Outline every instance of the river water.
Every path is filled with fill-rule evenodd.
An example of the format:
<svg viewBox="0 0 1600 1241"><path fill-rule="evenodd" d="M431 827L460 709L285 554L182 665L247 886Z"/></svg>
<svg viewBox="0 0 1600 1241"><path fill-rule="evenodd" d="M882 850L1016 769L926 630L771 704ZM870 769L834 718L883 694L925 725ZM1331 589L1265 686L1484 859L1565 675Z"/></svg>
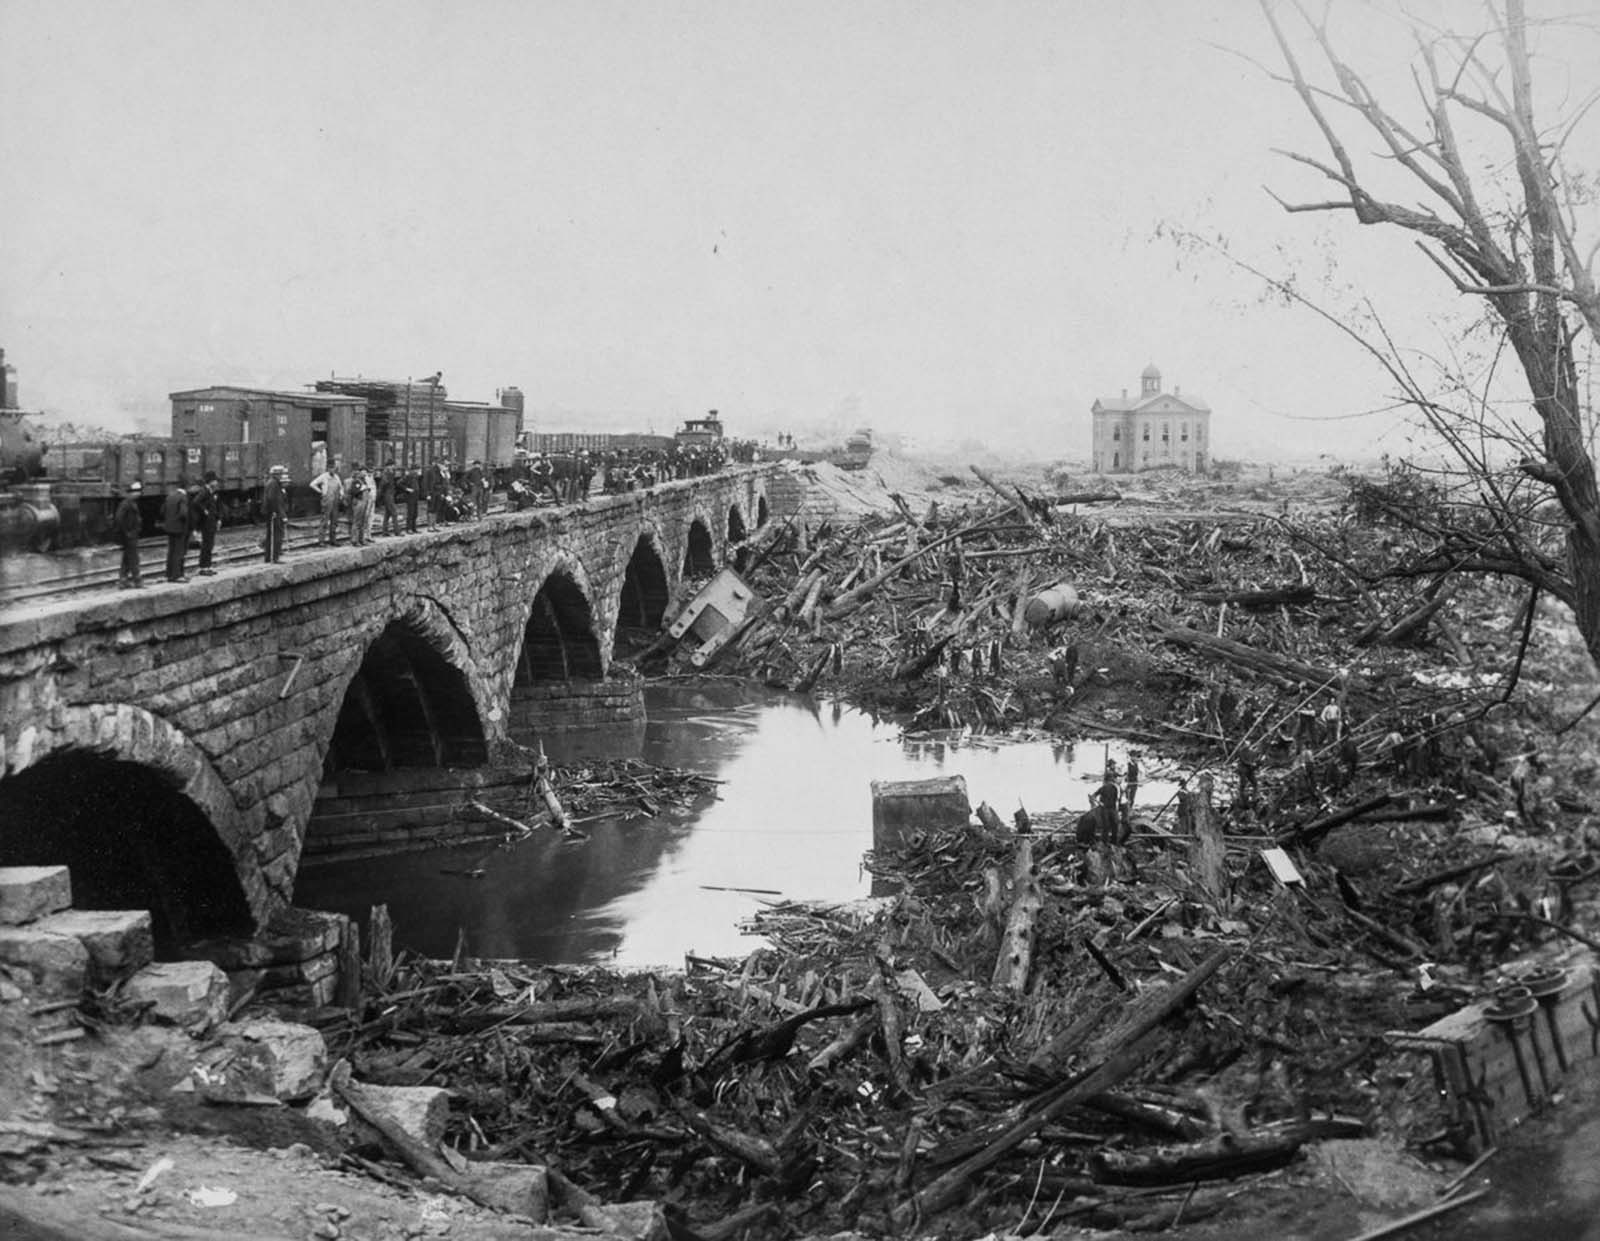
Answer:
<svg viewBox="0 0 1600 1241"><path fill-rule="evenodd" d="M681 966L685 955L741 955L759 944L738 927L766 902L784 899L850 900L867 894L871 885L860 859L872 846L870 782L962 775L973 805L986 800L1008 821L1019 803L1033 812L1085 808L1105 766L1107 743L1005 738L903 738L899 728L839 704L768 693L733 683L704 686L652 686L646 690L647 722L643 729L579 733L545 742L552 759L563 764L586 755L634 757L718 779L717 795L699 800L687 813L583 824L588 840L563 842L549 832L507 848L477 844L302 867L295 896L297 906L342 911L363 920L372 904L389 905L397 945L432 956L450 956L462 930L469 955L620 967ZM1146 777L1139 804L1159 805L1172 795L1173 786ZM1127 754L1112 744L1119 767Z"/></svg>

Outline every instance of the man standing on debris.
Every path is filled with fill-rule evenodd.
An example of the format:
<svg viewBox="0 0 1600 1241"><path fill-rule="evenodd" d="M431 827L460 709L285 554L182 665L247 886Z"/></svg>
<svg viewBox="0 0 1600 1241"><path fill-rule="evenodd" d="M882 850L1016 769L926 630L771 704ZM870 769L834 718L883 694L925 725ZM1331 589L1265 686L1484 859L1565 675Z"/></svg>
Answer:
<svg viewBox="0 0 1600 1241"><path fill-rule="evenodd" d="M266 563L278 563L281 559L285 541L288 511L287 501L288 471L286 466L279 464L271 467L264 492L262 506L267 528L264 544Z"/></svg>
<svg viewBox="0 0 1600 1241"><path fill-rule="evenodd" d="M162 527L167 539L166 580L171 583L179 583L187 581L184 571L184 562L191 528L188 496L181 479L173 482L164 502L163 508Z"/></svg>
<svg viewBox="0 0 1600 1241"><path fill-rule="evenodd" d="M137 479L129 483L113 519L113 525L122 549L122 555L118 583L120 588L139 588L143 586L138 544L142 528L142 519L138 504L142 491L142 483Z"/></svg>

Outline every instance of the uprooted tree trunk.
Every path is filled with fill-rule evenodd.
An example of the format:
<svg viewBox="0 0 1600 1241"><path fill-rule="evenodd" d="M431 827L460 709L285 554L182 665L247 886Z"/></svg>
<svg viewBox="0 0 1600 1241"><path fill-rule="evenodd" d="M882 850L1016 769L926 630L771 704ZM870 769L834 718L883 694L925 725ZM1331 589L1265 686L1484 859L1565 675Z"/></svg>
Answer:
<svg viewBox="0 0 1600 1241"><path fill-rule="evenodd" d="M1576 230L1582 179L1570 177L1561 162L1567 125L1535 122L1533 72L1523 0L1486 5L1490 29L1454 32L1416 30L1415 79L1423 115L1413 120L1376 97L1356 70L1339 56L1326 24L1300 11L1333 82L1311 81L1270 1L1260 0L1293 88L1320 133L1326 157L1284 151L1288 157L1319 172L1337 188L1330 201L1282 204L1291 212L1349 211L1363 225L1387 225L1410 232L1459 293L1483 298L1517 359L1539 425L1539 453L1524 456L1519 469L1558 503L1566 526L1562 562L1541 554L1525 498L1510 494L1517 484L1494 471L1476 445L1481 424L1440 407L1412 379L1396 347L1379 347L1346 330L1380 361L1464 464L1488 512L1480 533L1453 548L1455 565L1521 576L1569 605L1593 662L1600 666L1600 489L1587 445L1594 429L1576 359L1581 334L1600 340L1600 292ZM1398 171L1421 202L1386 200L1374 191ZM1490 151L1463 145L1459 135L1486 124L1504 146ZM1350 117L1362 130L1362 143L1347 145L1340 128ZM1356 154L1376 139L1373 160L1358 164ZM1483 167L1514 169L1498 184ZM1587 95L1568 89L1568 95L1587 109Z"/></svg>

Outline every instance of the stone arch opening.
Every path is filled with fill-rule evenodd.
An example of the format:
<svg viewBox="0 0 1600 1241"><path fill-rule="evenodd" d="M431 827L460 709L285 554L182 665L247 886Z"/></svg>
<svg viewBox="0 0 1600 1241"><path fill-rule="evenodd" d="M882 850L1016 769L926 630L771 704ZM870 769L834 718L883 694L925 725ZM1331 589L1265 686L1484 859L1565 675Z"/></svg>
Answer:
<svg viewBox="0 0 1600 1241"><path fill-rule="evenodd" d="M342 702L324 767L325 776L347 771L386 772L399 768L479 766L488 760L487 744L468 677L435 646L420 619L409 615L392 621L369 646Z"/></svg>
<svg viewBox="0 0 1600 1241"><path fill-rule="evenodd" d="M548 577L536 595L520 649L513 686L527 686L546 681L567 681L575 678L592 679L603 676L604 665L599 642L595 635L593 614L587 596L570 574L559 569Z"/></svg>
<svg viewBox="0 0 1600 1241"><path fill-rule="evenodd" d="M70 869L74 908L150 910L157 954L167 960L180 956L185 944L215 936L248 934L256 923L233 859L207 814L187 796L176 774L90 748L64 747L0 783L0 865L67 865Z"/></svg>
<svg viewBox="0 0 1600 1241"><path fill-rule="evenodd" d="M764 494L757 497L757 524L758 528L766 525L770 519L770 509L767 499Z"/></svg>
<svg viewBox="0 0 1600 1241"><path fill-rule="evenodd" d="M626 568L619 599L618 617L614 648L620 655L642 649L651 643L660 629L670 598L670 590L665 566L654 545L642 536L636 543Z"/></svg>
<svg viewBox="0 0 1600 1241"><path fill-rule="evenodd" d="M710 531L701 519L696 518L689 527L682 570L683 577L705 577L716 572L715 546Z"/></svg>

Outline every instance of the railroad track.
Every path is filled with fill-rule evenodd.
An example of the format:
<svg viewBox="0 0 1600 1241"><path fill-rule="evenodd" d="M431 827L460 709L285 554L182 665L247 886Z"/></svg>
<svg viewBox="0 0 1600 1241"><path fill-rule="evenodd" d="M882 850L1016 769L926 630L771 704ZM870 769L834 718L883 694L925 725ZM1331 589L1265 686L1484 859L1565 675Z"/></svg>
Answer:
<svg viewBox="0 0 1600 1241"><path fill-rule="evenodd" d="M35 580L13 584L0 583L0 609L8 609L44 600L117 590L120 571L120 557L116 560ZM250 528L229 538L220 536L214 549L213 562L218 569L263 563L262 534L260 528ZM142 540L140 560L142 580L146 589L159 589L169 585L165 577L165 538ZM285 555L313 550L323 546L317 534L320 522L291 521L285 544ZM196 554L192 548L186 557L187 581L196 580ZM340 549L351 546L347 535L337 544ZM489 515L509 510L490 507Z"/></svg>

